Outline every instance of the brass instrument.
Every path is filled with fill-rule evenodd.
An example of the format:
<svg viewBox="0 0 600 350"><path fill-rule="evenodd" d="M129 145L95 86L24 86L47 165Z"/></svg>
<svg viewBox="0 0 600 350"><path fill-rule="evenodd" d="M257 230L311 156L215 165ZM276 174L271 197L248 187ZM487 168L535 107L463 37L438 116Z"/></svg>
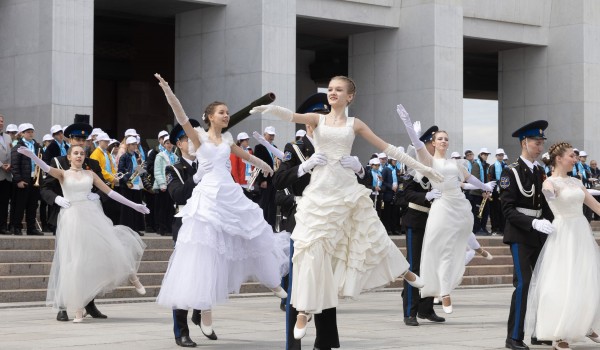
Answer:
<svg viewBox="0 0 600 350"><path fill-rule="evenodd" d="M128 181L127 182L127 186L129 189L133 188L133 183L140 175L142 169L144 168L145 162L141 162L136 168L131 175Z"/></svg>
<svg viewBox="0 0 600 350"><path fill-rule="evenodd" d="M247 191L252 191L253 186L257 179L260 172L260 169L256 167L255 167L251 174L251 177L248 183Z"/></svg>
<svg viewBox="0 0 600 350"><path fill-rule="evenodd" d="M492 201L491 196L491 194L487 196L484 196L480 204L480 205L479 211L477 216L480 220L482 217L483 213L486 203L489 197L490 201Z"/></svg>
<svg viewBox="0 0 600 350"><path fill-rule="evenodd" d="M35 187L39 187L40 185L41 172L41 168L36 164L34 170L34 179L33 177L34 182L33 186ZM42 150L41 147L38 151L37 157L41 159L41 154Z"/></svg>

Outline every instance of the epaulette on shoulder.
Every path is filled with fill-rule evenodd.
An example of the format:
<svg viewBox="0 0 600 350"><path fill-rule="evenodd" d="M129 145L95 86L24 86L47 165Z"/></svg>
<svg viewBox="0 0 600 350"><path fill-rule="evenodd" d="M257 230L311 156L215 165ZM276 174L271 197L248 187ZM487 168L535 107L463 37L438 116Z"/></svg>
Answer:
<svg viewBox="0 0 600 350"><path fill-rule="evenodd" d="M514 162L508 165L508 167L512 169L513 168L517 167L519 164L518 162Z"/></svg>

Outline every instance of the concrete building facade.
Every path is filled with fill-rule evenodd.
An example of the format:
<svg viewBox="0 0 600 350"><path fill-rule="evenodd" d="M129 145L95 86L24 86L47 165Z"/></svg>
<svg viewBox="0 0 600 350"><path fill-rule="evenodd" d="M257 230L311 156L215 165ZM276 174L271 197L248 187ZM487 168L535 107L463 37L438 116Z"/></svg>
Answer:
<svg viewBox="0 0 600 350"><path fill-rule="evenodd" d="M409 141L395 114L395 104L403 103L413 118L426 126L434 123L450 133L453 150L462 146L463 97L499 99L499 143L512 155L518 154L518 144L509 134L521 124L538 119L549 119L549 142L567 139L592 155L600 154L600 132L600 2L593 0L204 0L0 0L0 110L8 123L33 122L42 135L54 124L70 124L75 113L91 115L92 122L120 136L126 128L136 127L149 139L173 120L150 73L159 71L171 81L189 116L200 118L205 105L215 100L227 102L232 113L270 90L277 95L277 104L293 109L328 81L328 76L340 73L352 76L358 87L357 96L349 115L359 117L387 142L405 146ZM271 124L278 129L277 145L292 139L296 127L269 116L252 116L231 131L258 131ZM358 140L353 151L365 161L374 148Z"/></svg>

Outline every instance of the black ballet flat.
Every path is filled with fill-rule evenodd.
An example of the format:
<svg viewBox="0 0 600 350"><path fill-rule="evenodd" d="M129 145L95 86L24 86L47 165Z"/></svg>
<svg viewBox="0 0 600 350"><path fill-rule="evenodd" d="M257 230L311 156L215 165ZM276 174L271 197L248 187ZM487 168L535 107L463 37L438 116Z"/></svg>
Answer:
<svg viewBox="0 0 600 350"><path fill-rule="evenodd" d="M531 344L534 345L546 345L551 346L553 345L551 340L540 340L535 337L531 337Z"/></svg>

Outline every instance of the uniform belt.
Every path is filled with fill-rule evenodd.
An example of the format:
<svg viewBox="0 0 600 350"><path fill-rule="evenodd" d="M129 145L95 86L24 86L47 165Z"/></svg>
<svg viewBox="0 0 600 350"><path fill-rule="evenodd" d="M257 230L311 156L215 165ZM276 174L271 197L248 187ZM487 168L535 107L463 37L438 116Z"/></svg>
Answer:
<svg viewBox="0 0 600 350"><path fill-rule="evenodd" d="M521 213L528 216L533 217L539 218L542 214L542 209L536 210L525 208L516 207L516 210Z"/></svg>
<svg viewBox="0 0 600 350"><path fill-rule="evenodd" d="M430 209L430 208L416 204L416 203L409 202L408 207L415 210L426 213L429 213Z"/></svg>

